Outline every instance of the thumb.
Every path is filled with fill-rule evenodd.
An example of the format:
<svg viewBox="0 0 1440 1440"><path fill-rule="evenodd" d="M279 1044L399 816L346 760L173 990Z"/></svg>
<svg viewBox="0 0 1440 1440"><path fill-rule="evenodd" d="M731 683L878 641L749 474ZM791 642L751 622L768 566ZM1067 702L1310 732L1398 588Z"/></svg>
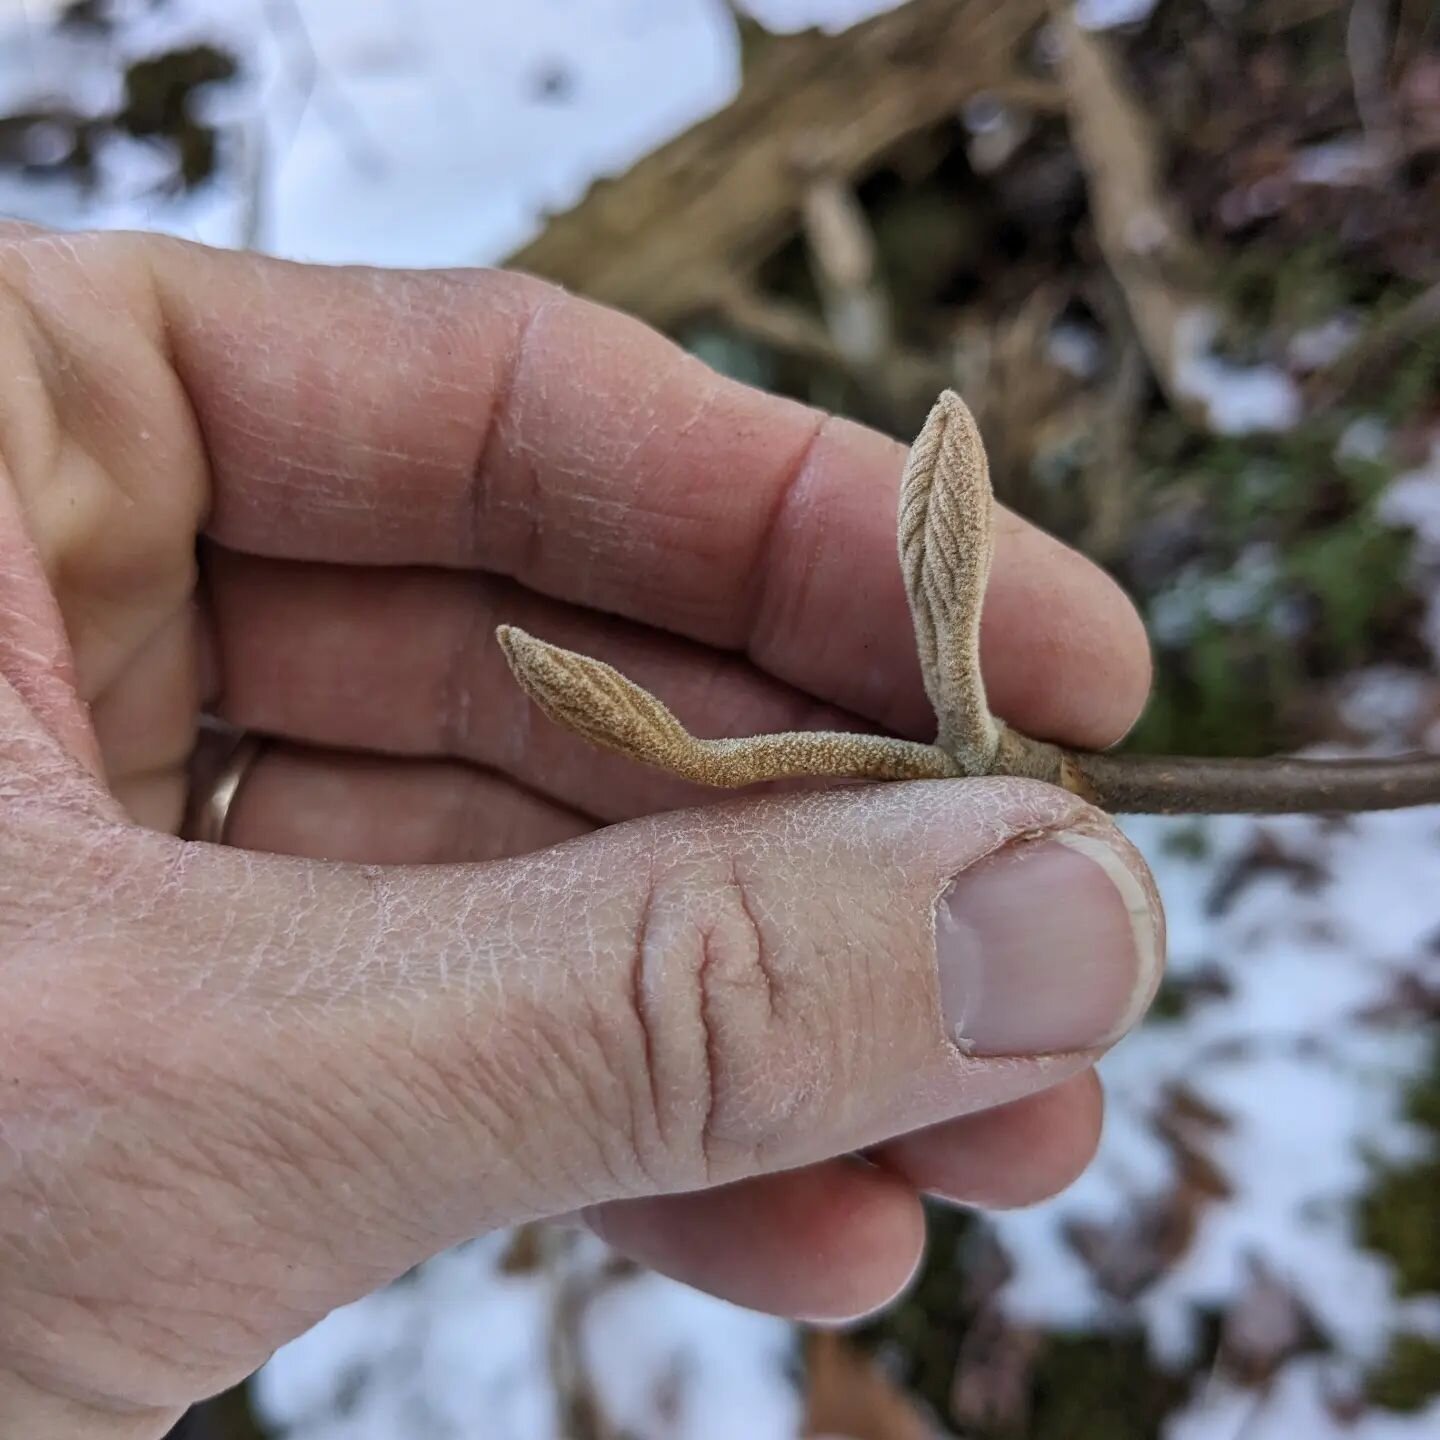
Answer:
<svg viewBox="0 0 1440 1440"><path fill-rule="evenodd" d="M62 817L71 837L48 861L34 842L6 852L48 909L28 926L63 963L19 963L0 1036L38 1108L14 1133L34 1138L21 1199L53 1216L0 1289L30 1319L23 1335L69 1335L69 1346L24 1355L60 1389L164 1408L234 1381L291 1334L441 1248L498 1225L789 1169L1025 1095L1082 1069L1142 1013L1157 983L1163 924L1143 864L1107 819L1064 792L1031 781L901 783L729 804L614 827L532 857L488 866L369 869L187 845L105 821ZM0 1248L13 1221L0 1184ZM100 1294L109 1298L80 1310L67 1296Z"/></svg>
<svg viewBox="0 0 1440 1440"><path fill-rule="evenodd" d="M223 942L262 996L278 1049L272 1060L291 1097L362 1096L370 1124L343 1111L332 1119L365 1135L379 1160L377 1205L424 1218L442 1244L486 1228L613 1199L699 1188L826 1158L1041 1089L1082 1068L1138 1019L1158 984L1163 922L1144 864L1107 818L1062 791L1027 781L979 780L865 787L728 804L621 825L528 858L487 867L374 871L263 866L269 958L236 954L233 926ZM221 856L262 885L256 857ZM274 1006L281 975L293 975L283 1011Z"/></svg>

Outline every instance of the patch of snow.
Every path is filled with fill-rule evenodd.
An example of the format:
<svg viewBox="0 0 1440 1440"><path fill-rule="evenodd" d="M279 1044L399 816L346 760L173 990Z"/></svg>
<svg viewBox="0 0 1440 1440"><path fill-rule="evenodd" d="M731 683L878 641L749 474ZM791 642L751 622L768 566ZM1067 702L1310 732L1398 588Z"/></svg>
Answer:
<svg viewBox="0 0 1440 1440"><path fill-rule="evenodd" d="M112 50L105 40L85 32L56 31L22 11L18 16L0 11L0 107L7 111L24 111L50 103L88 118L113 107L123 93L119 70L108 62Z"/></svg>
<svg viewBox="0 0 1440 1440"><path fill-rule="evenodd" d="M1097 31L1139 23L1148 18L1155 8L1157 0L1077 0L1075 13L1079 24L1084 28Z"/></svg>
<svg viewBox="0 0 1440 1440"><path fill-rule="evenodd" d="M496 1236L447 1253L387 1289L337 1311L277 1353L256 1377L252 1390L256 1410L266 1424L285 1427L286 1435L311 1440L374 1440L401 1434L427 1434L438 1440L468 1440L481 1434L503 1440L550 1436L557 1426L546 1355L550 1294L544 1274L509 1276L498 1271L505 1238Z"/></svg>
<svg viewBox="0 0 1440 1440"><path fill-rule="evenodd" d="M69 0L0 0L0 21L14 19L20 22L35 25L48 22L59 15Z"/></svg>
<svg viewBox="0 0 1440 1440"><path fill-rule="evenodd" d="M429 1440L564 1440L552 1382L551 1339L558 1287L595 1278L606 1250L591 1237L576 1237L575 1249L527 1273L505 1273L501 1263L511 1237L496 1234L436 1257L397 1284L337 1311L275 1355L253 1383L254 1403L264 1424L282 1429L288 1440L391 1440L400 1435L424 1435ZM793 1440L800 1430L802 1401L789 1373L795 1344L793 1326L727 1304L655 1275L638 1274L605 1280L580 1314L578 1345L597 1398L618 1433L675 1440L729 1440L739 1415L753 1440Z"/></svg>
<svg viewBox="0 0 1440 1440"><path fill-rule="evenodd" d="M1217 433L1231 435L1290 430L1299 421L1303 407L1299 388L1287 373L1274 365L1241 365L1219 356L1213 349L1215 322L1209 312L1194 310L1183 316L1175 331L1174 384L1181 394L1203 405L1208 426Z"/></svg>
<svg viewBox="0 0 1440 1440"><path fill-rule="evenodd" d="M817 27L830 31L842 30L898 6L903 0L742 0L742 8L768 29L782 33Z"/></svg>
<svg viewBox="0 0 1440 1440"><path fill-rule="evenodd" d="M1379 506L1380 517L1388 523L1413 530L1426 553L1440 559L1440 440L1432 445L1429 459L1419 467L1396 476L1387 487Z"/></svg>
<svg viewBox="0 0 1440 1440"><path fill-rule="evenodd" d="M1152 599L1147 616L1150 633L1159 644L1173 647L1183 644L1206 622L1228 624L1273 615L1279 567L1273 545L1257 541L1245 547L1228 571L1212 572L1194 564L1179 572L1169 586Z"/></svg>
<svg viewBox="0 0 1440 1440"><path fill-rule="evenodd" d="M1144 257L1156 255L1170 239L1172 234L1171 222L1162 212L1152 209L1138 209L1126 219L1123 237L1126 248L1134 255Z"/></svg>
<svg viewBox="0 0 1440 1440"><path fill-rule="evenodd" d="M1426 707L1434 702L1437 687L1435 677L1427 673L1392 664L1379 664L1354 672L1346 677L1340 688L1339 717L1343 725L1358 735L1383 744L1398 745L1411 738Z"/></svg>
<svg viewBox="0 0 1440 1440"><path fill-rule="evenodd" d="M1297 151L1292 160L1291 175L1299 183L1312 185L1345 187L1363 185L1372 180L1376 173L1376 157L1364 136L1354 135L1310 146Z"/></svg>
<svg viewBox="0 0 1440 1440"><path fill-rule="evenodd" d="M989 135L1003 128L1008 120L1008 108L1000 98L987 92L977 96L964 105L961 112L962 122L969 133L974 136Z"/></svg>
<svg viewBox="0 0 1440 1440"><path fill-rule="evenodd" d="M1403 1117L1403 1088L1425 1061L1427 1037L1386 1011L1405 984L1440 985L1440 960L1431 943L1440 925L1440 896L1432 885L1440 843L1440 810L1425 809L1353 817L1342 825L1308 817L1187 819L1136 818L1124 827L1151 860L1165 901L1170 933L1170 983L1203 980L1180 1019L1151 1021L1101 1062L1111 1104L1098 1160L1071 1190L1047 1205L993 1220L1014 1269L1002 1301L1017 1322L1093 1329L1128 1313L1143 1323L1158 1358L1180 1365L1193 1354L1203 1311L1232 1306L1257 1263L1292 1291L1339 1355L1359 1365L1376 1359L1405 1314L1387 1261L1356 1246L1352 1215L1379 1158L1398 1160L1417 1154L1418 1136ZM1143 1206L1160 1203L1179 1178L1173 1148L1162 1139L1163 1107L1178 1087L1218 1118L1192 1140L1232 1191L1202 1206L1194 1238L1127 1311L1106 1292L1066 1238L1077 1226L1122 1226ZM1258 840L1285 857L1286 868L1259 868L1216 914L1217 886ZM1201 858L1170 842L1176 836L1200 842Z"/></svg>
<svg viewBox="0 0 1440 1440"><path fill-rule="evenodd" d="M5 185L0 201L11 214L49 224L157 229L225 245L242 244L249 215L264 217L256 247L296 259L400 265L447 265L496 261L538 230L546 214L573 205L595 178L618 171L730 100L739 82L736 34L722 8L710 0L531 0L531 4L457 5L447 0L409 0L358 6L327 0L296 0L293 7L256 0L175 0L165 7L135 6L113 39L0 21L0 104L34 92L38 84L102 110L126 57L205 37L238 52L247 78L228 105L225 168L206 201L161 195L119 157L103 166L97 193L80 196L73 186ZM253 195L244 193L243 149L264 157L250 172Z"/></svg>
<svg viewBox="0 0 1440 1440"><path fill-rule="evenodd" d="M533 0L529 4L460 6L441 0L412 0L404 5L347 6L309 2L304 6L323 81L344 100L350 122L312 103L279 151L268 210L275 218L266 244L284 254L331 261L426 265L498 259L538 230L546 214L573 206L596 177L617 172L732 98L739 80L736 35L720 7L698 0ZM564 87L557 96L546 92L555 79Z"/></svg>
<svg viewBox="0 0 1440 1440"><path fill-rule="evenodd" d="M1072 321L1061 321L1052 328L1046 340L1046 354L1057 367L1078 378L1087 379L1098 374L1103 360L1103 341L1098 328L1090 324Z"/></svg>
<svg viewBox="0 0 1440 1440"><path fill-rule="evenodd" d="M1430 652L1440 665L1440 440L1433 442L1428 460L1415 469L1395 477L1380 499L1379 514L1387 523L1411 529L1417 538L1413 555L1414 583L1428 597L1422 631Z"/></svg>
<svg viewBox="0 0 1440 1440"><path fill-rule="evenodd" d="M790 1440L801 1432L803 1401L795 1385L787 1377L796 1357L796 1335L791 1325L715 1300L689 1288L650 1274L610 1287L594 1304L585 1331L586 1359L614 1432L638 1436L675 1435L691 1440L734 1440L737 1417L743 1417L745 1435L760 1440ZM650 1343L637 1350L635 1337L667 1337L665 1345Z"/></svg>
<svg viewBox="0 0 1440 1440"><path fill-rule="evenodd" d="M1336 455L1342 458L1351 457L1369 460L1378 460L1383 456L1389 441L1389 430L1383 421L1373 416L1361 416L1347 424L1337 444Z"/></svg>
<svg viewBox="0 0 1440 1440"><path fill-rule="evenodd" d="M1169 1418L1163 1430L1163 1440L1316 1440L1430 1440L1440 1429L1440 1400L1416 1414L1404 1415L1369 1409L1358 1415L1345 1414L1344 1405L1355 1397L1356 1377L1346 1368L1320 1358L1306 1357L1286 1365L1266 1394L1218 1380L1205 1387L1184 1411Z"/></svg>
<svg viewBox="0 0 1440 1440"><path fill-rule="evenodd" d="M1361 328L1359 318L1351 312L1341 312L1321 322L1298 331L1290 340L1286 356L1293 367L1302 372L1312 372L1324 369L1335 362L1353 343Z"/></svg>

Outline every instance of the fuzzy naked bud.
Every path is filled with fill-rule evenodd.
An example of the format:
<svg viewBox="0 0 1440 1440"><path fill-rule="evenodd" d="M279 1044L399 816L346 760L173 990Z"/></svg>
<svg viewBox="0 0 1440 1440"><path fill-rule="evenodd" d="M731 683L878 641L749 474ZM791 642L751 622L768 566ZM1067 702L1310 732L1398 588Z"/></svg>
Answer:
<svg viewBox="0 0 1440 1440"><path fill-rule="evenodd" d="M937 746L953 757L964 775L984 775L993 770L1003 728L990 711L980 670L980 620L992 556L992 496L985 450L973 417L957 393L943 392L911 449L901 488L898 523L900 562L910 602L925 686L938 720Z"/></svg>

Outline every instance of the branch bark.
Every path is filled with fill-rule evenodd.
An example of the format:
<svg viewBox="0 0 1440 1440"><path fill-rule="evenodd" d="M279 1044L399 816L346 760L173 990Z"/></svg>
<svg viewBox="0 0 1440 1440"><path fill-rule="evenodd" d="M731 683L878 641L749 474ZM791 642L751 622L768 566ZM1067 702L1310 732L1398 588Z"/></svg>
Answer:
<svg viewBox="0 0 1440 1440"><path fill-rule="evenodd" d="M552 219L540 235L505 261L508 266L542 276L664 328L715 306L737 274L747 274L796 228L804 197L817 171L845 177L863 174L907 136L952 116L970 97L991 89L1004 93L1016 75L1019 48L1045 14L1045 0L913 0L836 36L812 31L768 38L749 55L740 93L730 105L636 164L623 176L598 182L575 208Z"/></svg>
<svg viewBox="0 0 1440 1440"><path fill-rule="evenodd" d="M1207 310L1211 288L1205 261L1183 214L1165 190L1163 159L1153 123L1135 96L1107 40L1082 28L1069 5L1052 0L1057 32L1061 39L1059 69L1068 99L1071 139L1085 172L1096 241L1127 302L1135 332L1171 404L1178 412L1204 424L1204 409L1181 383L1182 338L1195 317Z"/></svg>
<svg viewBox="0 0 1440 1440"><path fill-rule="evenodd" d="M1111 813L1210 814L1344 813L1393 809L1440 803L1440 756L1418 754L1388 758L1331 760L1284 757L1253 759L1219 759L1071 753L1068 758L1084 785L1079 792Z"/></svg>

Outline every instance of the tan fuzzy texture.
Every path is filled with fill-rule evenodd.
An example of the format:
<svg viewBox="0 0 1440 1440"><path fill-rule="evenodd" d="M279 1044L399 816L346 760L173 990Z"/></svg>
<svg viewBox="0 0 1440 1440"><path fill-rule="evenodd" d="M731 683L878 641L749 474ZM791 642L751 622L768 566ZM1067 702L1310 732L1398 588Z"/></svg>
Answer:
<svg viewBox="0 0 1440 1440"><path fill-rule="evenodd" d="M980 614L991 561L991 491L986 457L974 419L958 395L948 391L941 396L911 450L902 484L899 513L900 559L914 619L924 682L940 723L935 746L881 736L832 732L791 732L734 739L702 739L691 734L662 702L603 662L546 643L513 626L498 627L497 638L518 684L549 718L595 744L701 784L728 788L793 777L893 780L955 778L993 773L1004 739L1013 740L989 711L979 667Z"/></svg>
<svg viewBox="0 0 1440 1440"><path fill-rule="evenodd" d="M524 691L551 719L598 745L706 786L739 787L764 781L805 776L881 780L953 778L960 773L949 758L935 747L887 737L834 732L792 732L735 739L701 739L690 734L660 701L604 662L546 643L513 626L501 626L496 635L512 671Z"/></svg>
<svg viewBox="0 0 1440 1440"><path fill-rule="evenodd" d="M986 455L973 416L957 394L942 393L910 452L902 483L898 519L900 562L912 613L925 689L936 711L938 732L933 746L882 736L828 732L793 732L734 739L702 739L689 733L663 703L602 662L555 647L506 625L496 633L510 666L524 691L550 718L593 743L700 784L727 787L798 777L900 780L1006 776L1046 781L1108 811L1136 813L1338 813L1440 803L1440 760L1425 754L1375 760L1250 760L1112 755L1063 749L1004 726L989 709L980 667L980 621L993 551L993 501Z"/></svg>
<svg viewBox="0 0 1440 1440"><path fill-rule="evenodd" d="M993 770L1002 728L989 709L980 668L980 620L993 551L991 487L985 450L972 414L957 394L946 390L934 406L910 452L901 487L898 522L900 563L911 607L924 683L938 720L937 745L954 758L964 775L985 775Z"/></svg>

